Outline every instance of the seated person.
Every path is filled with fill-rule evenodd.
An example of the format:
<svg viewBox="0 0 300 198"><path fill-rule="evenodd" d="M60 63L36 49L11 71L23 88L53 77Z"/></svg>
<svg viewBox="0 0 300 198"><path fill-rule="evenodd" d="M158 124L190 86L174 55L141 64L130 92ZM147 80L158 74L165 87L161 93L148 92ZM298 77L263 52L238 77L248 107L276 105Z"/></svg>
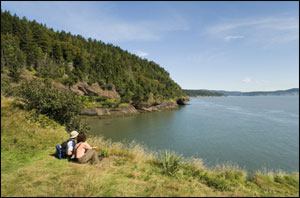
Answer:
<svg viewBox="0 0 300 198"><path fill-rule="evenodd" d="M77 137L77 143L75 146L75 156L78 162L78 163L83 164L89 162L94 165L99 163L98 155L96 151L92 149L97 149L97 147L91 147L86 141L87 137L85 133L81 132Z"/></svg>
<svg viewBox="0 0 300 198"><path fill-rule="evenodd" d="M69 139L61 144L62 145L56 145L57 155L57 156L59 159L68 158L69 160L74 159L75 159L74 149L76 142L75 142L79 133L76 131L72 131L70 134L70 139Z"/></svg>

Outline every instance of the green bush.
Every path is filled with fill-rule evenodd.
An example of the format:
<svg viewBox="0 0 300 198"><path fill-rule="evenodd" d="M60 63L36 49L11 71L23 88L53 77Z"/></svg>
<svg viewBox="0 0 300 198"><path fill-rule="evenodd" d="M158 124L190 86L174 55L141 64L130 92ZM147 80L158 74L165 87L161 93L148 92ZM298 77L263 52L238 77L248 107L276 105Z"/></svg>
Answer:
<svg viewBox="0 0 300 198"><path fill-rule="evenodd" d="M178 171L180 164L180 163L182 159L182 155L177 156L174 152L166 151L160 153L160 158L161 162L160 163L162 170L163 174L172 175L173 175Z"/></svg>
<svg viewBox="0 0 300 198"><path fill-rule="evenodd" d="M51 128L55 129L60 126L58 124L58 123L44 115L40 114L37 113L36 110L31 110L26 117L26 119L30 121L31 122L33 122L40 126L44 128Z"/></svg>
<svg viewBox="0 0 300 198"><path fill-rule="evenodd" d="M274 177L274 181L281 184L284 184L295 187L295 188L299 189L299 181L297 179L296 175L287 175L279 176L281 175L277 175Z"/></svg>
<svg viewBox="0 0 300 198"><path fill-rule="evenodd" d="M223 178L220 178L212 176L206 176L205 179L207 185L211 187L215 187L213 188L223 191L228 191L232 190L230 181L227 180Z"/></svg>
<svg viewBox="0 0 300 198"><path fill-rule="evenodd" d="M10 84L14 81L13 80L4 78L1 78L1 94L3 94L5 96L14 96L18 95L15 93L19 92L19 87L17 86L13 86Z"/></svg>
<svg viewBox="0 0 300 198"><path fill-rule="evenodd" d="M73 116L69 122L67 124L66 122L66 127L67 131L70 131L75 130L79 132L83 132L87 133L90 129L91 128L86 125L88 124L83 123L79 117L80 116Z"/></svg>
<svg viewBox="0 0 300 198"><path fill-rule="evenodd" d="M61 124L66 125L67 130L87 130L87 128L83 125L78 117L77 117L81 111L83 107L79 99L74 95L70 92L64 91L60 91L56 88L48 81L43 81L36 79L32 79L34 80L22 82L20 92L21 100L25 103L28 109L36 109L37 113L46 115Z"/></svg>
<svg viewBox="0 0 300 198"><path fill-rule="evenodd" d="M205 171L202 169L197 168L189 163L185 163L187 162L183 163L182 162L181 167L183 171L183 175L187 177L193 177L193 178L197 177L203 172Z"/></svg>
<svg viewBox="0 0 300 198"><path fill-rule="evenodd" d="M9 92L10 88L9 83L10 83L9 79L5 79L1 78L1 94L6 95L6 96L10 94L6 94Z"/></svg>
<svg viewBox="0 0 300 198"><path fill-rule="evenodd" d="M99 155L103 155L104 157L108 157L109 151L105 149L101 149L98 153Z"/></svg>

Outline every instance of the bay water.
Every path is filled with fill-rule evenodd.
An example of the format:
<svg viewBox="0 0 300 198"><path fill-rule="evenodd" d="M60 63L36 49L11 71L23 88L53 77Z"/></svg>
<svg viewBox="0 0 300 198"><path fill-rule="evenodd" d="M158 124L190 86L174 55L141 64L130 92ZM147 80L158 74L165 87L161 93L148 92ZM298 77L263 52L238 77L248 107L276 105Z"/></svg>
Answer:
<svg viewBox="0 0 300 198"><path fill-rule="evenodd" d="M281 170L288 173L296 171L299 171L299 96L230 96L226 97L211 97L191 98L188 105L181 107L177 110L139 114L134 116L100 119L97 117L88 118L86 121L92 130L88 134L103 136L114 141L129 142L134 141L147 147L151 150L157 151L164 150L172 150L178 154L182 154L185 158L191 157L202 158L206 166L213 166L217 164L230 163L235 164L251 173L261 170L271 170L276 171Z"/></svg>

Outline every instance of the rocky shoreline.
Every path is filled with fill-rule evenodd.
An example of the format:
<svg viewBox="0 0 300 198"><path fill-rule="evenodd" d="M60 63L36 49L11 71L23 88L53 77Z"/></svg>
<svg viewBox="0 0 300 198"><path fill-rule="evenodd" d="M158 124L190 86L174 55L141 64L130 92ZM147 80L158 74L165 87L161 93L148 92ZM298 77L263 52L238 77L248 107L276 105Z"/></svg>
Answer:
<svg viewBox="0 0 300 198"><path fill-rule="evenodd" d="M162 111L167 110L171 110L178 109L180 105L177 104L172 102L162 102L162 103L150 106L136 106L136 107L132 105L116 107L117 108L101 108L97 107L84 109L81 113L81 115L90 116L97 116L102 117L115 116L134 115L141 113L150 112Z"/></svg>
<svg viewBox="0 0 300 198"><path fill-rule="evenodd" d="M188 98L181 98L174 102L167 102L155 103L151 105L147 104L138 104L134 106L130 104L127 106L121 106L113 108L102 108L96 107L84 109L81 113L81 115L88 116L94 116L105 117L116 116L133 115L140 114L138 113L152 112L177 109L181 106L187 104Z"/></svg>
<svg viewBox="0 0 300 198"><path fill-rule="evenodd" d="M170 101L158 101L151 98L145 102L141 102L137 104L129 104L126 106L119 106L114 108L96 107L87 108L81 111L80 115L85 116L111 117L118 116L135 115L140 113L161 111L168 110L173 110L178 109L181 105L186 105L190 98L186 97L182 97L172 102ZM113 87L112 90L103 90L96 82L90 85L86 82L79 82L71 86L64 85L61 83L52 81L53 85L57 88L62 91L72 91L74 94L82 96L91 94L98 96L104 96L110 99L120 99L119 95ZM22 74L21 77L23 79L29 79L36 78L33 74ZM1 74L1 78L11 78L6 75Z"/></svg>

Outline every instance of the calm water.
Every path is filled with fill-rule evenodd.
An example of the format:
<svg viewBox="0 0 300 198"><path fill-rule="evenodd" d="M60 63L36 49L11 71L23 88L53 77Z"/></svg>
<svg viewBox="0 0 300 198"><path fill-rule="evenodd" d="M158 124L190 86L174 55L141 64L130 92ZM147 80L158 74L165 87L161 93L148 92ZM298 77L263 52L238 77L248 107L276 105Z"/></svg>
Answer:
<svg viewBox="0 0 300 198"><path fill-rule="evenodd" d="M214 165L217 163L232 162L247 170L252 173L257 170L261 170L265 168L275 170L281 169L287 172L299 171L299 96L279 96L233 97L197 98L191 98L189 105L183 107L178 110L151 113L147 113L135 116L107 119L92 118L87 121L91 128L90 134L103 136L114 141L135 141L144 145L153 150L160 150L169 149L188 157L192 156L203 159L206 165Z"/></svg>

